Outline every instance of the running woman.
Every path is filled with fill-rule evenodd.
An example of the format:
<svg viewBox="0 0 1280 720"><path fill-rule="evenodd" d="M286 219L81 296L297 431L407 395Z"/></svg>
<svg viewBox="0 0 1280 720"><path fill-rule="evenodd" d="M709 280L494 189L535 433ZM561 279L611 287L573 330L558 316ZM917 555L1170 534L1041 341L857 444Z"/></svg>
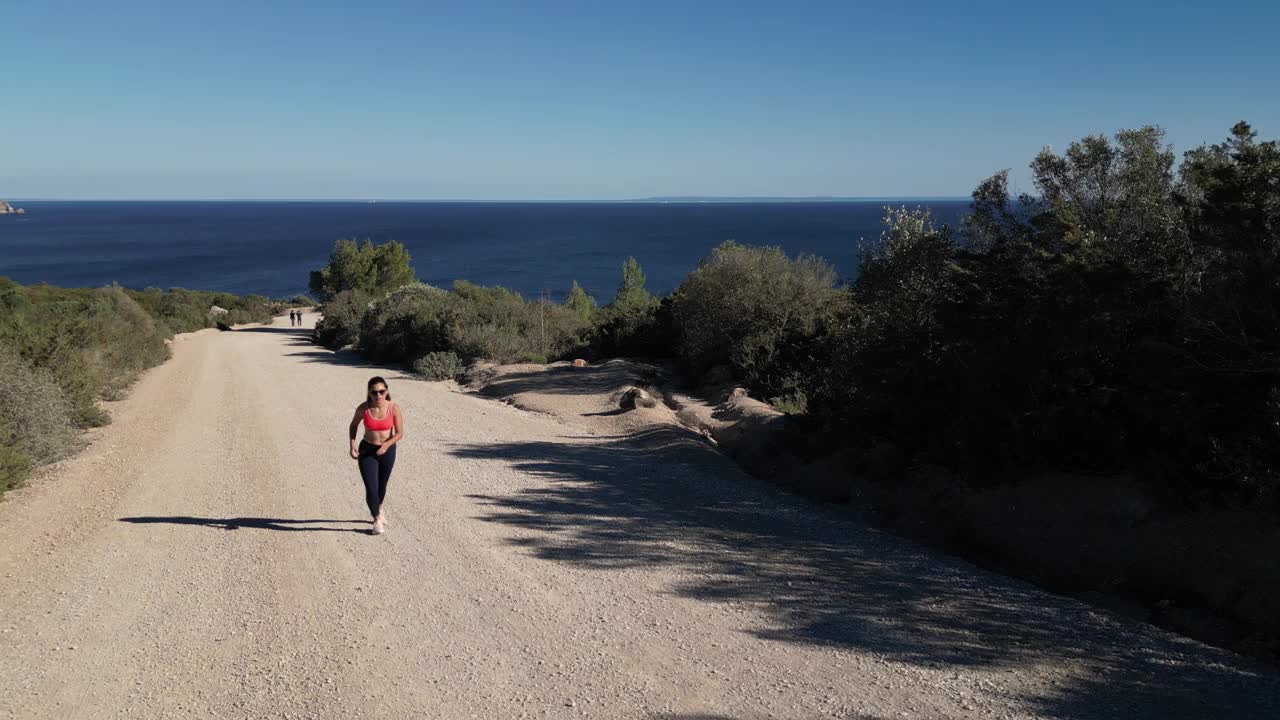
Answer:
<svg viewBox="0 0 1280 720"><path fill-rule="evenodd" d="M404 438L404 422L400 406L391 401L386 381L381 377L373 377L368 381L366 401L358 406L349 427L350 445L350 456L358 461L359 468L365 487L366 501L373 520L372 534L379 535L385 533L386 519L382 507L396 455L395 444ZM364 426L363 440L357 442L357 433L362 422Z"/></svg>

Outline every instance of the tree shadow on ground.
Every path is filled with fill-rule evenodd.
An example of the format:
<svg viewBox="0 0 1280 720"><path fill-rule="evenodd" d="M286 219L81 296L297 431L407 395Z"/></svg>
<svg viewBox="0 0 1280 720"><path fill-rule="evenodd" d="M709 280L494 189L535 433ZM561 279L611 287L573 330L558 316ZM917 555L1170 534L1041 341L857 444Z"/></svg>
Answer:
<svg viewBox="0 0 1280 720"><path fill-rule="evenodd" d="M513 373L494 378L481 392L486 395L502 397L528 392L558 395L574 395L607 394L629 385L652 384L658 376L658 369L628 361L612 360L607 362L582 368L576 368L568 364L556 364L543 369Z"/></svg>
<svg viewBox="0 0 1280 720"><path fill-rule="evenodd" d="M671 566L696 579L675 587L680 596L755 608L768 619L749 631L761 639L861 651L928 668L1055 668L1067 682L1023 700L1037 712L1052 717L1183 718L1268 716L1263 708L1280 711L1280 677L1243 658L1090 608L875 531L841 511L808 504L743 475L701 437L678 428L658 428L628 436L457 446L451 452L458 457L507 463L547 481L506 496L472 495L485 509L482 519L531 531L509 541L539 558L599 569Z"/></svg>
<svg viewBox="0 0 1280 720"><path fill-rule="evenodd" d="M296 532L351 532L369 534L372 530L356 527L335 527L315 526L319 523L339 523L369 525L371 521L363 520L301 519L248 517L210 518L188 516L142 516L119 518L120 522L139 524L163 524L192 525L227 530L236 530L244 528Z"/></svg>
<svg viewBox="0 0 1280 720"><path fill-rule="evenodd" d="M310 337L314 332L312 328L300 327L257 326L239 326L234 328L229 332L234 332L241 333L245 332L296 335Z"/></svg>
<svg viewBox="0 0 1280 720"><path fill-rule="evenodd" d="M707 714L703 713L687 714L675 713L677 714L663 714L650 716L652 720L738 720L731 716L716 714ZM883 720L876 716L862 714L854 715L842 716L844 720Z"/></svg>
<svg viewBox="0 0 1280 720"><path fill-rule="evenodd" d="M371 363L356 352L351 350L333 351L320 348L319 349L307 350L286 353L286 356L299 358L302 362L317 363L323 363L348 367L357 367L375 370L388 370L387 366Z"/></svg>
<svg viewBox="0 0 1280 720"><path fill-rule="evenodd" d="M397 373L396 377L391 379L421 379L405 373L403 369L395 369L385 364L376 364L363 357L358 351L348 348L337 350L330 350L316 343L309 329L305 329L305 334L296 333L284 339L288 348L307 348L283 353L288 357L297 357L301 362L322 363L346 367L356 367L380 371L384 374Z"/></svg>
<svg viewBox="0 0 1280 720"><path fill-rule="evenodd" d="M308 349L284 353L285 356L299 358L302 362L317 363L323 363L347 367L357 367L388 372L403 372L396 370L392 370L385 364L376 364L371 362L354 349L346 348L338 350L330 350L316 343L312 337L308 335L297 335L286 339L288 347ZM401 377L407 379L417 379L402 374Z"/></svg>

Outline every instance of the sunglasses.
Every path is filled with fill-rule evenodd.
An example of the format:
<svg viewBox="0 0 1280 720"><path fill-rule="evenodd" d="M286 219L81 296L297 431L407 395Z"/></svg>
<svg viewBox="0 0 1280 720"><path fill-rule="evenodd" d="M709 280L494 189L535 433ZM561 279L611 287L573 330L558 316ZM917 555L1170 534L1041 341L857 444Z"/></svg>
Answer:
<svg viewBox="0 0 1280 720"><path fill-rule="evenodd" d="M384 395L388 392L386 389L375 389L370 391L371 393L379 396Z"/></svg>

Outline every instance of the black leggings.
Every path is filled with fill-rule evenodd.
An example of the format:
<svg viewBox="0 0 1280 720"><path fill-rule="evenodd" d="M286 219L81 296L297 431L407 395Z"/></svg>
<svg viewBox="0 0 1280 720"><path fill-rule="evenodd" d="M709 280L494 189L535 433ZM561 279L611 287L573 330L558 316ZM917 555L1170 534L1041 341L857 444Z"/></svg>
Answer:
<svg viewBox="0 0 1280 720"><path fill-rule="evenodd" d="M358 451L358 461L360 472L366 489L366 501L371 515L376 518L379 514L396 457L396 446L392 445L382 456L376 454L379 446L361 440Z"/></svg>

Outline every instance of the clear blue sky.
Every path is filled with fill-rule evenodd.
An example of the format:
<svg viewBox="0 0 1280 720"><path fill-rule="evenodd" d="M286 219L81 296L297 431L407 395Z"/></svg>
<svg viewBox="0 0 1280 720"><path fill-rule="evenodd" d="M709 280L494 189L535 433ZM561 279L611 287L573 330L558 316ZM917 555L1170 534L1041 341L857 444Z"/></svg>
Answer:
<svg viewBox="0 0 1280 720"><path fill-rule="evenodd" d="M395 2L61 2L45 0L6 7L0 20L0 198L339 198L604 199L676 194L898 196L967 195L978 180L1006 166L1025 188L1027 162L1043 144L1059 148L1082 135L1153 123L1164 126L1177 151L1223 138L1233 122L1247 118L1267 138L1280 138L1280 3L982 2L607 2Z"/></svg>

